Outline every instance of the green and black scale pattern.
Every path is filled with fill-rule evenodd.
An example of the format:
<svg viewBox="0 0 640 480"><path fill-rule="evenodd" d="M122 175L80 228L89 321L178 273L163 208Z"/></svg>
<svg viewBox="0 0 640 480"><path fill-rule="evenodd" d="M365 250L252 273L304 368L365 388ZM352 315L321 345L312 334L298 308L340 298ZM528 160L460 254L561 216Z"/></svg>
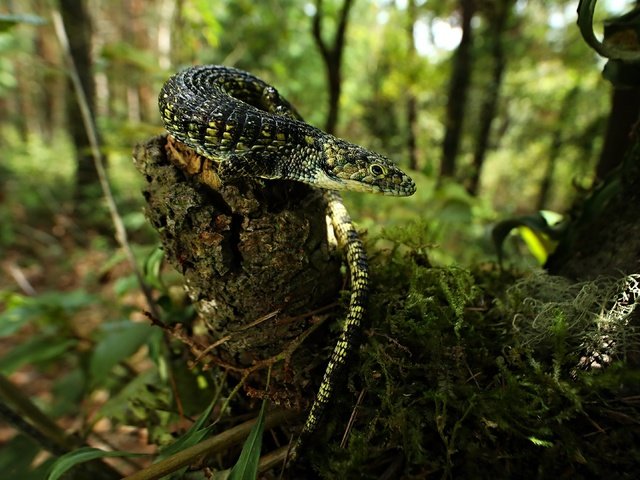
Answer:
<svg viewBox="0 0 640 480"><path fill-rule="evenodd" d="M295 110L274 88L248 73L224 66L199 66L190 68L170 78L163 87L159 97L160 112L166 128L175 138L193 148L201 155L219 161L221 177L242 175L273 179L285 179L303 182L325 189L373 192L387 195L406 196L415 193L415 184L410 178L385 157L335 137L303 122Z"/></svg>
<svg viewBox="0 0 640 480"><path fill-rule="evenodd" d="M415 192L415 183L387 158L324 132L303 122L296 110L271 86L249 73L229 67L212 65L191 67L173 76L167 81L159 95L159 107L165 127L176 139L195 149L198 153L219 163L219 174L222 180L236 176L252 176L261 178L294 180L325 189L329 214L339 246L344 249L350 273L351 292L349 308L342 332L332 353L317 395L294 450L295 456L302 440L316 429L351 352L356 348L368 296L368 269L365 251L340 196L334 189L379 193L386 195L407 196Z"/></svg>

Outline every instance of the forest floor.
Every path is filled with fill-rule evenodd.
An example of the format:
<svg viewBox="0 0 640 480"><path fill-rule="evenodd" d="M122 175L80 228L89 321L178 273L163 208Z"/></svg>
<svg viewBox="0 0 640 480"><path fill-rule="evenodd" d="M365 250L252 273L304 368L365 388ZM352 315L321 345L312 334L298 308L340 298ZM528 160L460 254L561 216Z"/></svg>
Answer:
<svg viewBox="0 0 640 480"><path fill-rule="evenodd" d="M11 208L11 212L3 211L12 220L5 232L11 230L12 242L1 247L0 274L0 331L0 356L3 371L11 372L8 377L23 395L46 411L60 410L57 397L70 376L79 369L88 370L88 353L95 344L95 333L103 323L125 317L134 322L150 322L144 315L145 303L142 294L134 288L123 291L122 281L132 276L131 268L118 250L112 234L80 227L72 214L29 211L15 204L9 207L5 199L5 208ZM60 409L65 412L56 418L56 423L69 434L83 432L90 426L89 444L93 447L150 454L158 450L150 444L145 428L114 424L103 416L94 425L92 420L109 399L108 391L99 388L83 399L81 403ZM33 347L25 350L19 346L29 346L31 340L45 330L64 331L64 336L75 340L72 348L81 353L76 359L63 358L65 353L54 348L44 352ZM122 473L132 473L150 461L143 458L133 460L107 459L108 463L116 464ZM129 368L140 372L149 369L149 360L143 345L138 353L131 356L127 362ZM0 426L0 444L7 444L16 434L15 429L3 422ZM33 460L35 465L44 461L48 456L43 453Z"/></svg>

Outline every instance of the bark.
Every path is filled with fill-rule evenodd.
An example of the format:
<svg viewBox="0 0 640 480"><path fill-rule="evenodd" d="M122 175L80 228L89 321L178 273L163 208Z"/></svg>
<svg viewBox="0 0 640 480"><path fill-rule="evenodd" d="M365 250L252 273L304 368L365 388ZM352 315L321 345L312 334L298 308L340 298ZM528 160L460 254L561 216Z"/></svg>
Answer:
<svg viewBox="0 0 640 480"><path fill-rule="evenodd" d="M562 135L560 127L552 132L552 139L546 166L540 186L538 197L535 210L543 210L547 206L552 183L555 173L558 156L562 148Z"/></svg>
<svg viewBox="0 0 640 480"><path fill-rule="evenodd" d="M493 65L491 80L482 103L478 130L472 162L472 171L467 188L468 192L472 195L477 195L482 169L488 148L492 126L496 116L503 76L506 66L506 62L503 37L512 6L512 0L505 0L495 3L497 9L491 17L488 34L491 47L491 53Z"/></svg>
<svg viewBox="0 0 640 480"><path fill-rule="evenodd" d="M188 27L188 23L185 17L185 0L175 0L175 7L170 30L170 53L171 65L179 65L193 63L195 59L193 58L194 52L187 52L185 47L188 43L186 40L186 32Z"/></svg>
<svg viewBox="0 0 640 480"><path fill-rule="evenodd" d="M464 118L467 96L471 78L472 66L472 57L473 35L471 23L475 10L475 0L460 0L461 25L462 29L462 39L453 56L452 69L449 86L445 123L446 128L445 137L443 141L443 149L440 173L440 178L447 177L453 177L455 173L456 158L458 154Z"/></svg>
<svg viewBox="0 0 640 480"><path fill-rule="evenodd" d="M549 259L546 266L550 273L580 280L587 280L603 276L612 276L618 278L622 274L640 273L640 220L638 214L638 205L640 205L640 136L636 130L633 136L631 145L617 174L611 176L588 197L574 214L574 218L553 255Z"/></svg>
<svg viewBox="0 0 640 480"><path fill-rule="evenodd" d="M92 33L91 18L85 0L60 0L60 10L69 41L71 52L91 113L95 116L95 85L92 70L91 47L91 37ZM76 95L68 94L67 99L68 128L76 150L76 170L75 203L80 212L90 214L94 207L93 201L99 196L100 189L98 176L91 153L88 135L85 129ZM69 83L69 90L73 92L73 87Z"/></svg>
<svg viewBox="0 0 640 480"><path fill-rule="evenodd" d="M353 0L344 0L339 16L337 28L332 42L329 45L325 40L323 34L323 23L324 19L323 0L316 0L316 11L313 17L312 27L314 40L320 52L324 62L326 72L329 95L327 119L325 125L325 132L334 133L338 122L339 103L341 92L341 73L342 57L345 46L345 38L348 21L348 16L353 4Z"/></svg>
<svg viewBox="0 0 640 480"><path fill-rule="evenodd" d="M631 143L630 134L640 114L640 69L637 63L609 60L602 73L613 85L610 114L602 150L596 170L596 174L599 179L603 179L617 167ZM637 9L640 3L636 2L635 10L623 15L607 20L604 25L604 43L624 45L624 39L637 37L640 32Z"/></svg>
<svg viewBox="0 0 640 480"><path fill-rule="evenodd" d="M418 128L417 123L417 100L414 90L415 80L414 75L411 75L410 83L407 94L407 147L409 159L409 168L413 170L418 170L418 156L416 144L416 140ZM417 54L415 45L414 30L417 14L417 8L415 0L409 0L407 9L408 13L408 21L407 30L409 50L408 54L409 58L409 65L413 68L417 59Z"/></svg>
<svg viewBox="0 0 640 480"><path fill-rule="evenodd" d="M153 85L148 80L149 73L142 68L129 65L127 93L129 120L133 123L154 121L157 117L157 93L152 89ZM124 25L124 35L127 42L141 52L148 52L155 51L151 43L145 22L145 16L148 3L142 0L128 0L126 8L126 17Z"/></svg>
<svg viewBox="0 0 640 480"><path fill-rule="evenodd" d="M613 88L611 100L611 110L601 154L596 169L597 178L602 179L606 177L619 163L630 143L630 133L634 124L638 119L640 111L640 87L625 87Z"/></svg>
<svg viewBox="0 0 640 480"><path fill-rule="evenodd" d="M33 85L31 81L32 75L27 66L20 62L16 62L15 67L15 75L17 87L17 95L15 95L15 110L17 114L12 119L17 126L24 141L28 141L29 135L34 133L39 134L40 130L38 121L39 115L38 109L32 91Z"/></svg>
<svg viewBox="0 0 640 480"><path fill-rule="evenodd" d="M42 58L45 67L41 73L40 84L42 88L42 112L41 116L43 123L42 133L47 141L51 141L55 134L59 132L60 126L64 125L65 117L65 97L67 93L66 88L65 76L60 74L58 68L51 68L58 64L60 56L58 45L52 28L37 28L37 35L36 40L38 53Z"/></svg>
<svg viewBox="0 0 640 480"><path fill-rule="evenodd" d="M544 209L547 205L552 183L554 179L556 164L565 141L564 136L566 126L570 126L571 124L568 119L574 107L575 101L580 89L576 86L567 93L562 102L556 123L556 127L553 131L548 157L546 169L542 180L536 208L538 210Z"/></svg>
<svg viewBox="0 0 640 480"><path fill-rule="evenodd" d="M417 99L413 93L409 93L407 101L407 121L408 125L407 138L407 147L409 158L409 168L413 170L418 170L419 166L416 137L417 135Z"/></svg>
<svg viewBox="0 0 640 480"><path fill-rule="evenodd" d="M136 166L147 181L143 191L147 204L145 214L160 236L167 260L183 275L186 291L208 333L201 344L208 345L225 340L206 357L206 361L230 366L236 369L246 368L280 353L293 343L318 318L313 311L334 303L341 285L340 260L329 244L325 216L326 203L322 193L298 182L268 181L268 190L259 179L242 178L220 185L217 180L215 163L197 156L174 143L166 150L167 139L163 135L136 147L134 158ZM308 369L313 352L320 352L320 361L324 366L322 347L330 343L325 339L321 346L300 348L285 369L274 371L272 378L277 386L284 378Z"/></svg>

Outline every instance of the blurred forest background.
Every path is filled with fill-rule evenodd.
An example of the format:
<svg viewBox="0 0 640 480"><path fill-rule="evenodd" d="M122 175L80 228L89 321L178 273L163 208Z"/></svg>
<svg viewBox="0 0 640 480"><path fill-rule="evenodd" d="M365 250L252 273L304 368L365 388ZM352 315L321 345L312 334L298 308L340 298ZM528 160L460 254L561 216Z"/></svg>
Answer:
<svg viewBox="0 0 640 480"><path fill-rule="evenodd" d="M415 173L419 183L418 197L403 201L349 195L355 217L367 228L409 218L432 216L437 223L456 223L455 228L433 241L451 242L465 233L482 238L486 224L500 216L543 209L564 212L580 190L593 184L609 109L610 85L600 77L603 63L586 45L575 26L576 2L457 1L413 2L378 1L322 2L321 13L313 2L199 2L68 2L67 23L77 30L68 32L84 41L78 67L93 106L113 186L133 227L139 214L139 181L130 161L131 145L161 131L157 110L157 92L170 73L192 64L220 63L246 69L276 86L301 112L308 122L386 154ZM8 2L6 13L17 14L16 23L4 20L0 77L2 141L6 153L3 216L20 221L32 205L53 209L48 216L63 223L55 231L68 233L64 212L83 209L81 192L96 181L81 121L46 2ZM477 260L493 253L464 242L438 252L447 262ZM2 243L16 242L21 234L14 220L2 221ZM624 7L623 2L598 2L600 17ZM335 35L341 14L345 14L344 37ZM85 214L98 216L105 210L91 206Z"/></svg>
<svg viewBox="0 0 640 480"><path fill-rule="evenodd" d="M348 209L373 250L387 248L402 234L394 233L410 223L421 232L413 244L427 249L434 265L469 267L497 262L490 228L502 220L543 210L564 214L616 165L610 159L620 158L638 111L638 91L618 100L617 144L605 143L613 86L601 75L605 62L584 42L576 25L577 1L551 0L262 0L129 0L118 2L99 0L0 0L0 267L0 368L3 398L35 404L66 428L95 436L93 444L138 452L153 451L137 428L114 430L113 426L132 424L137 410L125 404L132 395L147 407L167 391L139 391L159 375L161 334L148 324L141 312L146 308L135 276L118 246L60 39L52 13L59 12L71 45L71 52L92 113L111 188L136 258L150 283L169 296L164 285L149 277L157 269L157 238L143 216L142 182L131 161L133 145L163 132L157 108L157 95L165 79L181 68L195 64L225 64L249 71L275 86L311 124L391 157L417 181L418 192L404 199L345 194ZM41 478L42 469L28 477L26 466L36 459L39 447L7 426L0 426L0 467L23 472L23 478ZM509 236L504 263L518 271L536 272L546 255ZM597 3L595 26L601 35L604 18L620 15L633 6L631 1L611 0ZM171 437L167 429L146 434L159 445ZM206 398L189 407L192 417L209 404ZM158 426L171 423L158 406Z"/></svg>

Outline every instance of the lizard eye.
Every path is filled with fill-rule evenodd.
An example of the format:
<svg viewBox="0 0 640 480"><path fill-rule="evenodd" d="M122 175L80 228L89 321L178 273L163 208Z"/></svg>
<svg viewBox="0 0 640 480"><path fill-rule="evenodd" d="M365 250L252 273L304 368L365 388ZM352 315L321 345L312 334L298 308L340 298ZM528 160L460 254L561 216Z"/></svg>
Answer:
<svg viewBox="0 0 640 480"><path fill-rule="evenodd" d="M374 176L381 176L385 174L386 174L386 169L381 165L376 163L369 165L369 172Z"/></svg>

